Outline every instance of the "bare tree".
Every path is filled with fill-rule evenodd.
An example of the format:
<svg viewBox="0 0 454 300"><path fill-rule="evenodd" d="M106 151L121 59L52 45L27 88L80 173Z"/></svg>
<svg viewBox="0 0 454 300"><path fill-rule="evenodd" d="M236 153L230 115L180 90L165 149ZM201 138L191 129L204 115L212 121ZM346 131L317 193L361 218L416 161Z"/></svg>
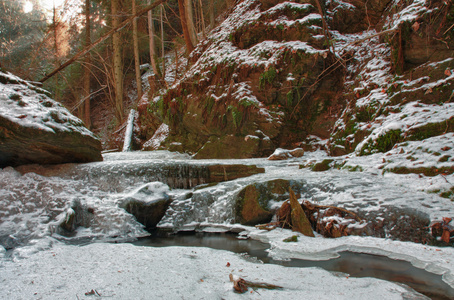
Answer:
<svg viewBox="0 0 454 300"><path fill-rule="evenodd" d="M118 123L121 123L123 119L123 70L121 50L121 38L119 32L115 32L112 36L113 56L114 79L115 89L115 115ZM119 8L120 0L111 0L112 27L114 28L118 27L120 23Z"/></svg>
<svg viewBox="0 0 454 300"><path fill-rule="evenodd" d="M187 49L187 54L191 53L194 49L194 45L192 43L189 32L186 17L186 11L185 7L184 0L178 0L179 11L182 28L183 29L183 33Z"/></svg>
<svg viewBox="0 0 454 300"><path fill-rule="evenodd" d="M83 115L85 124L87 128L91 128L90 99L90 86L91 64L91 56L88 52L85 57L84 64L84 78L83 91L84 89L83 95L85 100L84 107L84 111ZM90 11L90 0L85 0L85 11L84 9L85 17L85 41L84 45L87 49L91 43L91 38L90 34L91 30Z"/></svg>
<svg viewBox="0 0 454 300"><path fill-rule="evenodd" d="M133 43L134 53L135 69L135 73L137 89L138 98L139 100L142 96L142 84L140 70L140 62L139 51L138 34L138 30L137 17L133 19ZM136 15L137 12L136 7L136 0L132 0L132 15Z"/></svg>

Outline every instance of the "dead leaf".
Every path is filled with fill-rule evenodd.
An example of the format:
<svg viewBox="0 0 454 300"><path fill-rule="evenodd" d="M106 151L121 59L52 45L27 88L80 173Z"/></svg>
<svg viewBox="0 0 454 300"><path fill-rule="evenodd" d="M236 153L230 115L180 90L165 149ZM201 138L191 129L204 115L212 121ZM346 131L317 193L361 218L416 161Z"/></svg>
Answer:
<svg viewBox="0 0 454 300"><path fill-rule="evenodd" d="M446 242L444 243L449 243L450 241L450 231L448 230L443 229L443 232L441 237L442 241Z"/></svg>
<svg viewBox="0 0 454 300"><path fill-rule="evenodd" d="M450 69L448 68L447 68L444 73L446 76L450 76L452 73Z"/></svg>
<svg viewBox="0 0 454 300"><path fill-rule="evenodd" d="M230 267L230 263L228 261L226 265L228 267Z"/></svg>
<svg viewBox="0 0 454 300"><path fill-rule="evenodd" d="M413 31L416 32L417 32L420 27L420 23L419 22L415 22L412 26Z"/></svg>
<svg viewBox="0 0 454 300"><path fill-rule="evenodd" d="M430 94L433 92L432 87L431 89L430 87L426 90L425 95Z"/></svg>

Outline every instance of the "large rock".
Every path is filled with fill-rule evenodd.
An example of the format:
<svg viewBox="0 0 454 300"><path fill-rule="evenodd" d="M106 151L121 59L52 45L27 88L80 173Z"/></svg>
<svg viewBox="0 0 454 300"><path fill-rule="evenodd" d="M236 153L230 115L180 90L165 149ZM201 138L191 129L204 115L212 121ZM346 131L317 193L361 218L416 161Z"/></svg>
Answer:
<svg viewBox="0 0 454 300"><path fill-rule="evenodd" d="M255 225L269 222L277 209L281 206L281 202L289 198L289 189L291 188L298 191L302 188L301 184L293 181L289 181L281 179L277 179L261 183L250 184L240 191L235 200L235 222L247 225Z"/></svg>
<svg viewBox="0 0 454 300"><path fill-rule="evenodd" d="M169 186L160 182L151 182L141 187L134 191L127 197L123 200L120 206L136 217L137 221L144 225L147 230L154 229L159 222L163 217L172 200L168 194L169 190Z"/></svg>
<svg viewBox="0 0 454 300"><path fill-rule="evenodd" d="M70 114L70 112L60 104L50 98L48 92L33 85L9 73L0 72L0 167L21 165L34 163L43 164L49 164L98 161L102 160L101 151L101 142L86 128L81 120Z"/></svg>

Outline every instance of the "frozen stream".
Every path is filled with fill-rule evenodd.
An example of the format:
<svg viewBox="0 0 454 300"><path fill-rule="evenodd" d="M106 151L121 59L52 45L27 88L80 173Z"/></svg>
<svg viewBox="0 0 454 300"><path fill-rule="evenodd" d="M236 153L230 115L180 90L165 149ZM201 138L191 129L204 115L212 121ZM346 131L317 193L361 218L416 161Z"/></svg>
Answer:
<svg viewBox="0 0 454 300"><path fill-rule="evenodd" d="M102 248L106 255L101 260L112 259L111 266L116 268L124 260L117 260L117 251L123 251L131 256L136 250L124 244L104 244L111 241L127 241L149 235L135 219L118 206L120 202L146 184L155 181L160 181L170 185L168 193L174 200L158 227L167 230L216 232L229 230L270 244L269 256L275 259L299 259L324 260L339 256L338 252L347 251L381 255L410 262L415 266L442 276L447 284L454 286L452 248L441 248L409 242L394 241L385 237L398 234L389 229L383 238L361 237L345 237L337 239L311 238L300 237L297 243L283 243L282 240L294 234L287 230L276 230L265 232L250 227L234 224L233 200L240 190L249 184L269 181L275 179L287 179L299 188L300 199L306 199L319 204L340 206L371 218L403 217L399 227L406 222L405 216L411 216L425 223L454 215L454 206L450 200L421 191L416 187L426 183L419 182L414 175L383 175L375 169L359 172L333 170L326 172L316 172L298 168L302 161L310 158L306 157L284 161L270 161L263 159L213 161L207 160L192 160L186 155L158 152L118 153L104 154L104 162L76 165L62 165L50 167L28 166L0 170L0 243L6 251L0 251L2 258L0 283L7 284L24 281L19 273L11 274L20 265L26 270L37 264L51 261L50 253L60 253L62 257L71 253L80 259L89 261L93 259L92 252ZM215 164L246 164L264 168L264 173L215 184L203 185L204 167ZM58 225L69 216L74 207L79 207L89 212L84 215L87 227L79 226L72 235L62 236ZM355 287L358 295L371 289L389 299L388 291L393 290L401 296L408 292L394 286L383 291L376 290L376 279L369 279L367 284ZM176 255L180 250L157 250L139 250L154 255ZM231 298L231 288L216 295L222 298ZM268 291L263 294L274 298L279 295L277 291ZM42 277L55 270L41 267ZM280 275L284 271L277 266L271 268ZM10 298L13 288L1 292ZM68 266L76 272L81 266L75 264ZM288 297L297 300L298 289ZM68 241L72 244L88 244L84 247L68 245ZM130 261L131 266L143 264L137 261ZM324 291L314 290L314 295L322 295ZM219 255L217 250L211 250L212 257ZM202 298L200 292L196 289L195 298ZM222 251L223 255L233 260L232 254L226 254ZM344 298L352 299L352 294L346 293ZM185 260L178 255L174 261ZM172 292L172 298L182 298ZM292 278L290 270L286 277ZM116 291L115 295L119 297L121 293ZM51 293L46 298L53 298Z"/></svg>

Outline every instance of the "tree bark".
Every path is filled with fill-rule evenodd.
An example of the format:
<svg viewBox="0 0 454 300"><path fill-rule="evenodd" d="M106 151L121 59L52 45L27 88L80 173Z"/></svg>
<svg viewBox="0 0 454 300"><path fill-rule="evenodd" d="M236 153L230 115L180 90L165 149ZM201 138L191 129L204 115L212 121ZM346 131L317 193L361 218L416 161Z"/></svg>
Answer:
<svg viewBox="0 0 454 300"><path fill-rule="evenodd" d="M160 72L157 63L157 59L155 41L155 33L153 20L152 15L152 10L148 10L148 21L149 41L150 61L155 77L158 78L160 77ZM148 0L148 4L150 4L152 0Z"/></svg>
<svg viewBox="0 0 454 300"><path fill-rule="evenodd" d="M198 42L197 35L194 23L194 16L193 11L192 0L184 0L185 6L186 17L187 25L190 37L192 44L195 48Z"/></svg>
<svg viewBox="0 0 454 300"><path fill-rule="evenodd" d="M210 26L210 30L213 30L215 26L215 11L214 0L209 0L209 12Z"/></svg>
<svg viewBox="0 0 454 300"><path fill-rule="evenodd" d="M205 40L206 37L206 29L204 15L203 9L202 0L199 0L200 12L201 19L202 25L202 35Z"/></svg>
<svg viewBox="0 0 454 300"><path fill-rule="evenodd" d="M194 47L191 40L188 28L186 17L186 11L184 3L184 0L178 0L179 11L182 28L185 41L187 49L187 54L189 55L194 49Z"/></svg>
<svg viewBox="0 0 454 300"><path fill-rule="evenodd" d="M137 89L138 98L139 100L142 96L142 85L140 69L139 45L138 40L138 29L137 18L136 16L133 20L133 33L134 53L135 69L135 73ZM134 15L137 13L136 8L136 0L132 0L132 14Z"/></svg>
<svg viewBox="0 0 454 300"><path fill-rule="evenodd" d="M162 74L163 82L165 82L165 72L166 68L165 57L165 47L164 34L163 19L164 7L165 6L161 5L160 10L160 17L161 25L160 23L161 35L161 46L162 64Z"/></svg>
<svg viewBox="0 0 454 300"><path fill-rule="evenodd" d="M123 70L121 50L121 37L119 32L115 32L112 37L113 57L113 65L115 93L115 115L119 125L122 123L123 117ZM118 27L120 23L119 10L119 0L111 0L112 27L114 28Z"/></svg>
<svg viewBox="0 0 454 300"><path fill-rule="evenodd" d="M91 65L91 58L90 53L87 53L85 57L84 68L84 96L85 100L84 107L84 113L83 113L85 125L89 130L91 126L90 101L90 87ZM91 38L90 34L91 32L90 9L90 0L85 0L85 43L84 47L87 48L91 45Z"/></svg>

